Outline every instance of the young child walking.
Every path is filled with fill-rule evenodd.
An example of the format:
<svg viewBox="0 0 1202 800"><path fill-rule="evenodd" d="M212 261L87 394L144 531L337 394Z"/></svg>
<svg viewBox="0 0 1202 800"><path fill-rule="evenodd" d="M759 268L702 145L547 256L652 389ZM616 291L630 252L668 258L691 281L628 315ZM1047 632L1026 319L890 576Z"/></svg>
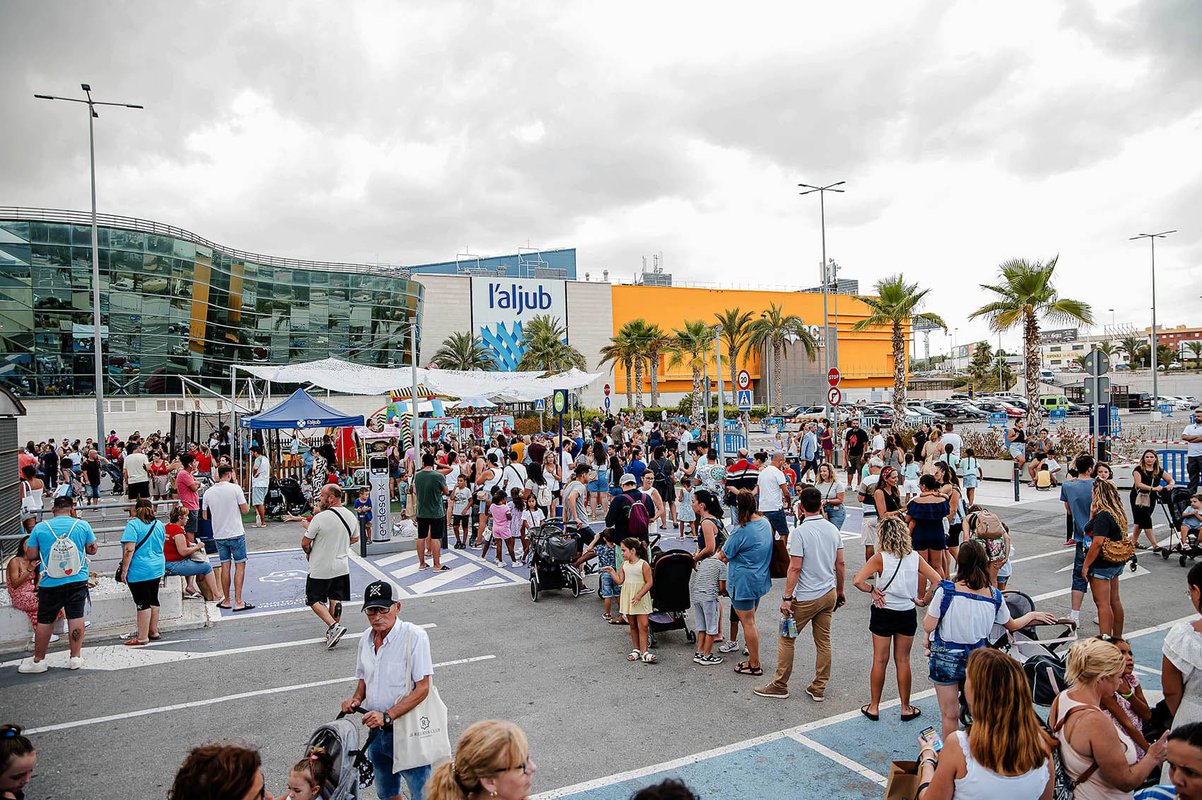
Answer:
<svg viewBox="0 0 1202 800"><path fill-rule="evenodd" d="M472 502L472 491L467 485L466 476L461 473L457 478L456 486L452 493L452 516L455 539L454 549L464 549L467 545L467 540L470 533L469 515Z"/></svg>
<svg viewBox="0 0 1202 800"><path fill-rule="evenodd" d="M692 506L693 492L691 478L684 475L680 480L680 485L677 491L677 519L679 527L679 539L696 537L696 514Z"/></svg>
<svg viewBox="0 0 1202 800"><path fill-rule="evenodd" d="M920 465L916 462L912 452L905 453L905 461L903 471L904 482L903 487L904 495L904 504L907 505L912 498L920 493L919 484Z"/></svg>
<svg viewBox="0 0 1202 800"><path fill-rule="evenodd" d="M621 588L620 610L629 622L633 650L627 657L630 662L641 661L649 665L657 662L656 656L649 651L649 618L652 608L650 593L653 583L651 569L647 561L646 545L640 540L633 537L627 537L621 541L621 553L623 561L620 572L613 567L603 567Z"/></svg>
<svg viewBox="0 0 1202 800"><path fill-rule="evenodd" d="M967 505L971 506L975 504L975 495L976 489L982 477L982 472L979 462L976 458L973 448L964 448L964 457L959 463L961 482L966 494Z"/></svg>
<svg viewBox="0 0 1202 800"><path fill-rule="evenodd" d="M514 552L514 547L511 523L514 517L513 510L507 501L506 495L503 489L497 488L494 492L488 509L488 513L492 523L492 541L496 546L496 563L500 566L504 566L502 555L502 541L506 544L512 565L516 565L517 561ZM487 542L481 555L486 557L489 546Z"/></svg>
<svg viewBox="0 0 1202 800"><path fill-rule="evenodd" d="M320 800L325 797L328 786L333 774L334 763L331 755L323 747L313 746L306 755L291 768L288 777L288 794L281 800Z"/></svg>

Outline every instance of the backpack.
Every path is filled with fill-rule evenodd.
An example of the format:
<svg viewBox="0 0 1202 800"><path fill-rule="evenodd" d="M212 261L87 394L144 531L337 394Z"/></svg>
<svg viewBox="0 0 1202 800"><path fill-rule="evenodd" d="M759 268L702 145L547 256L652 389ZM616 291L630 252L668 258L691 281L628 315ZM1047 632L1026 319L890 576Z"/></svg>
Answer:
<svg viewBox="0 0 1202 800"><path fill-rule="evenodd" d="M553 497L552 492L548 484L544 483L536 486L535 496L537 504L542 507L550 507Z"/></svg>
<svg viewBox="0 0 1202 800"><path fill-rule="evenodd" d="M70 578L79 574L83 567L83 560L77 545L70 537L80 520L76 520L64 535L55 534L55 540L50 547L45 559L45 576L52 579L61 579Z"/></svg>
<svg viewBox="0 0 1202 800"><path fill-rule="evenodd" d="M966 519L970 534L977 539L992 540L1001 538L1007 529L996 513L986 510L970 513Z"/></svg>
<svg viewBox="0 0 1202 800"><path fill-rule="evenodd" d="M637 539L648 539L650 519L644 501L632 499L626 511L627 527L627 535Z"/></svg>
<svg viewBox="0 0 1202 800"><path fill-rule="evenodd" d="M1033 656L1023 663L1022 668L1031 686L1033 698L1035 703L1042 706L1049 706L1059 693L1068 687L1065 675L1065 665L1059 659L1043 654Z"/></svg>

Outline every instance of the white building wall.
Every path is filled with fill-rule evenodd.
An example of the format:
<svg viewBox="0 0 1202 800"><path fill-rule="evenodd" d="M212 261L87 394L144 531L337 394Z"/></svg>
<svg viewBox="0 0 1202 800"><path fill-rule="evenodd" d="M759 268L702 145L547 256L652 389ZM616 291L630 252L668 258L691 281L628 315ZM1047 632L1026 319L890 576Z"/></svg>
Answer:
<svg viewBox="0 0 1202 800"><path fill-rule="evenodd" d="M413 279L425 287L421 324L421 338L419 344L419 366L427 366L445 339L455 332L473 331L471 316L470 278L465 276L439 275L415 273Z"/></svg>
<svg viewBox="0 0 1202 800"><path fill-rule="evenodd" d="M602 348L610 342L614 329L611 285L606 282L567 281L568 342L586 357L588 371L607 371L609 367L599 367ZM581 401L584 408L598 408L602 405L603 387L606 382L612 383L612 371L583 390Z"/></svg>

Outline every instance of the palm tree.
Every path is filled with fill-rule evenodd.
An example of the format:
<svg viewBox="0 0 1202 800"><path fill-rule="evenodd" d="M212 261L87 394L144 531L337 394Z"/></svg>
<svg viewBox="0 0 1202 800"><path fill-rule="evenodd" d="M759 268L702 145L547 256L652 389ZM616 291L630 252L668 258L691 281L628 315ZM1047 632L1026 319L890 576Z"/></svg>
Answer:
<svg viewBox="0 0 1202 800"><path fill-rule="evenodd" d="M1192 356L1195 363L1195 367L1202 367L1202 341L1191 341L1186 345Z"/></svg>
<svg viewBox="0 0 1202 800"><path fill-rule="evenodd" d="M583 370L587 368L587 361L580 351L565 342L566 330L558 318L554 318L548 315L537 315L523 325L522 355L517 364L518 371L537 371L553 373L563 372L574 367Z"/></svg>
<svg viewBox="0 0 1202 800"><path fill-rule="evenodd" d="M1102 352L1108 357L1112 357L1118 352L1119 348L1113 342L1108 340L1094 346L1096 349Z"/></svg>
<svg viewBox="0 0 1202 800"><path fill-rule="evenodd" d="M1144 340L1140 337L1134 336L1127 336L1121 340L1119 347L1124 351L1127 357L1129 365L1133 369L1138 366L1141 351L1145 344Z"/></svg>
<svg viewBox="0 0 1202 800"><path fill-rule="evenodd" d="M493 354L480 338L468 332L455 332L445 339L433 359L433 363L440 368L465 371L494 369L496 364Z"/></svg>
<svg viewBox="0 0 1202 800"><path fill-rule="evenodd" d="M692 372L691 422L694 427L699 427L701 423L703 398L702 375L706 362L712 334L708 326L702 320L692 321L686 320L683 328L677 328L672 333L670 363L673 367L686 362Z"/></svg>
<svg viewBox="0 0 1202 800"><path fill-rule="evenodd" d="M641 423L644 418L643 390L644 370L648 362L654 336L654 331L658 328L649 324L644 319L636 319L625 324L621 330L627 331L633 350L634 387L635 391L634 400L634 410L637 421Z"/></svg>
<svg viewBox="0 0 1202 800"><path fill-rule="evenodd" d="M635 361L641 358L640 350L642 343L637 336L633 321L624 324L614 336L610 338L610 343L601 349L601 359L598 366L608 363L615 365L621 364L625 371L626 388L625 390L627 407L633 407L633 378ZM639 390L641 395L641 384Z"/></svg>
<svg viewBox="0 0 1202 800"><path fill-rule="evenodd" d="M1165 369L1169 366L1177 361L1179 357L1179 349L1170 345L1161 344L1157 346L1157 365L1158 369Z"/></svg>
<svg viewBox="0 0 1202 800"><path fill-rule="evenodd" d="M1041 318L1056 324L1093 324L1091 305L1078 300L1061 297L1053 285L1052 280L1058 256L1045 263L1015 258L999 265L999 284L981 284L982 288L994 294L996 298L970 314L969 318L987 317L992 330L1000 332L1020 326L1023 331L1027 409L1024 419L1028 435L1035 436L1042 422L1038 398L1040 355L1038 344Z"/></svg>
<svg viewBox="0 0 1202 800"><path fill-rule="evenodd" d="M661 329L656 323L648 326L648 337L646 343L646 350L650 380L650 404L653 408L659 406L658 374L659 370L659 356L669 351L672 347L673 337Z"/></svg>
<svg viewBox="0 0 1202 800"><path fill-rule="evenodd" d="M739 359L747 348L748 344L749 330L752 323L753 313L749 311L745 312L737 307L732 309L727 309L714 315L717 322L721 327L720 338L726 350L726 355L729 363L731 392L735 390L737 374L740 369ZM718 376L719 393L721 394L721 376Z"/></svg>
<svg viewBox="0 0 1202 800"><path fill-rule="evenodd" d="M787 345L792 342L800 342L808 359L814 360L818 347L816 339L805 327L800 317L790 314L785 314L782 307L770 302L768 310L761 313L760 318L754 321L749 328L748 339L749 346L771 352L773 369L773 384L776 388L776 396L773 400L774 413L779 415L782 408L780 387L783 376L783 360Z"/></svg>
<svg viewBox="0 0 1202 800"><path fill-rule="evenodd" d="M906 381L905 367L906 353L906 342L903 330L904 322L921 320L938 326L946 330L946 324L938 314L917 311L930 289L920 290L917 283L907 283L901 273L877 281L875 285L876 297L861 297L871 310L870 316L855 323L853 330L860 331L872 327L887 327L891 330L894 376L893 406L895 419L902 419L901 410L905 403Z"/></svg>

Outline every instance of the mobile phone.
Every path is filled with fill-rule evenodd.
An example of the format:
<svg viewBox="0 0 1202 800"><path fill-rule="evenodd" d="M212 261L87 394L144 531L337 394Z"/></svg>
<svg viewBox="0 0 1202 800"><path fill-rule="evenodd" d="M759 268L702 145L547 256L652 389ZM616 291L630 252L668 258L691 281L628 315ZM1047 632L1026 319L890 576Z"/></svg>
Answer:
<svg viewBox="0 0 1202 800"><path fill-rule="evenodd" d="M929 745L936 753L940 752L943 746L943 741L933 726L929 726L920 732L919 739L925 745Z"/></svg>

